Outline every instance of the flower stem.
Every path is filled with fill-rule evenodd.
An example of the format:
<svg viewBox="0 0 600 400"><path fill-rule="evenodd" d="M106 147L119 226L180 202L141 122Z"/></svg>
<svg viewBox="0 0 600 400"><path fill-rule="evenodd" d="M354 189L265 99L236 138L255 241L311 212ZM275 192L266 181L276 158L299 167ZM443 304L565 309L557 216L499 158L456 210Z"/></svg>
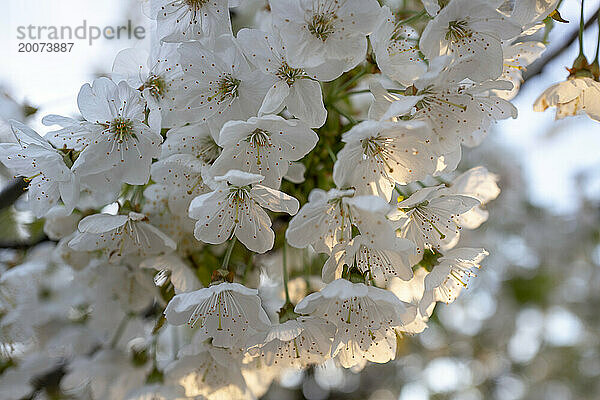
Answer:
<svg viewBox="0 0 600 400"><path fill-rule="evenodd" d="M598 63L599 59L600 47L600 10L599 8L597 17L598 27L598 37L597 41L596 52L594 62L597 63Z"/></svg>
<svg viewBox="0 0 600 400"><path fill-rule="evenodd" d="M422 11L410 17L398 22L398 25L406 24L414 21L419 19L424 16L427 15L427 12L424 8Z"/></svg>
<svg viewBox="0 0 600 400"><path fill-rule="evenodd" d="M580 19L580 24L578 37L579 43L579 56L583 56L584 55L583 44L583 32L585 28L584 25L585 24L584 17L584 0L581 0Z"/></svg>
<svg viewBox="0 0 600 400"><path fill-rule="evenodd" d="M226 251L222 266L223 271L224 270L228 270L228 268L232 252L238 238L234 236L230 241L230 242Z"/></svg>
<svg viewBox="0 0 600 400"><path fill-rule="evenodd" d="M287 268L287 243L284 239L284 242L282 250L282 259L283 277L283 281L285 293L286 303L291 303L288 288L288 284L289 278Z"/></svg>

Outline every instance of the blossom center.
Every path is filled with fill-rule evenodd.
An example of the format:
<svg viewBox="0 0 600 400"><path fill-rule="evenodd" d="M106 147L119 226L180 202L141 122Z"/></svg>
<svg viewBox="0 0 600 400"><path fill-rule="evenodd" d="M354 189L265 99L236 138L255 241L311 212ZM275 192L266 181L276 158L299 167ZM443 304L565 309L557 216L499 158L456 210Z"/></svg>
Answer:
<svg viewBox="0 0 600 400"><path fill-rule="evenodd" d="M197 158L209 164L215 161L218 157L220 153L220 147L216 143L212 136L209 135L200 139L199 140L199 148L200 150Z"/></svg>
<svg viewBox="0 0 600 400"><path fill-rule="evenodd" d="M162 97L166 91L166 84L165 80L161 77L156 75L151 75L145 83L143 88L149 88L150 92L153 97L158 98Z"/></svg>
<svg viewBox="0 0 600 400"><path fill-rule="evenodd" d="M185 4L187 4L190 9L194 10L198 10L207 3L208 3L209 0L184 0Z"/></svg>
<svg viewBox="0 0 600 400"><path fill-rule="evenodd" d="M336 15L332 13L318 13L313 15L310 21L307 26L310 33L314 36L323 41L327 40L329 36L335 32L335 23Z"/></svg>
<svg viewBox="0 0 600 400"><path fill-rule="evenodd" d="M249 142L251 147L257 148L271 145L270 135L271 136L270 132L264 130L259 128L257 128L247 137L246 141Z"/></svg>
<svg viewBox="0 0 600 400"><path fill-rule="evenodd" d="M115 140L120 143L121 143L131 137L136 139L136 136L133 131L133 122L129 119L122 117L117 117L111 122L109 130L115 135Z"/></svg>
<svg viewBox="0 0 600 400"><path fill-rule="evenodd" d="M450 21L448 25L448 29L445 36L446 40L449 40L455 42L461 39L472 36L473 32L469 29L466 21Z"/></svg>
<svg viewBox="0 0 600 400"><path fill-rule="evenodd" d="M219 102L228 100L232 100L238 97L239 95L238 91L241 80L234 78L232 75L228 74L219 81L216 95L212 98L219 96ZM213 99L210 97L209 101Z"/></svg>
<svg viewBox="0 0 600 400"><path fill-rule="evenodd" d="M292 68L284 61L275 74L279 79L284 80L290 87L294 84L297 79L305 78L305 73L303 69L297 68Z"/></svg>

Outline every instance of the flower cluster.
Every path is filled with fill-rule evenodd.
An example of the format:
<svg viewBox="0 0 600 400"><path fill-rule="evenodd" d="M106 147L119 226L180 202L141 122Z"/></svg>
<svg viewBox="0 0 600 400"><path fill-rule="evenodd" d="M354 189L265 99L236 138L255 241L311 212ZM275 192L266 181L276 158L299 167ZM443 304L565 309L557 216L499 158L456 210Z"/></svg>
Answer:
<svg viewBox="0 0 600 400"><path fill-rule="evenodd" d="M0 144L0 161L28 183L26 206L45 222L47 236L55 242L7 270L0 279L0 332L9 363L0 366L10 400L33 394L40 380L59 370L59 390L77 398L109 399L254 399L265 393L271 383L289 368L300 369L330 361L357 371L369 362L384 363L394 359L403 336L423 332L437 302L453 303L488 253L485 249L459 247L461 229L477 229L489 217L484 206L498 196L497 177L481 166L457 174L463 148L479 145L494 122L518 115L510 100L518 91L523 68L541 55L544 45L524 40L556 6L556 2L517 1L510 7L488 0L425 1L399 10L372 0L273 0L254 15L255 23L234 33L229 8L237 7L236 15L250 14L251 5L229 0L151 0L144 7L156 24L157 41L149 54L133 48L118 53L111 78L99 78L81 88L77 101L82 118L47 115L42 121L55 129L42 136L21 123L11 122L14 142Z"/></svg>

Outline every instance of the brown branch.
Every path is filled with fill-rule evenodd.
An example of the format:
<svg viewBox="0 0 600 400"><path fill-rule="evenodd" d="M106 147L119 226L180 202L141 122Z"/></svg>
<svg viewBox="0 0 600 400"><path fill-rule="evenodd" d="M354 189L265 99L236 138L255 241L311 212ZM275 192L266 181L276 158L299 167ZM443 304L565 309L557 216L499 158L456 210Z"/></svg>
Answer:
<svg viewBox="0 0 600 400"><path fill-rule="evenodd" d="M523 85L525 85L529 79L542 73L545 68L550 62L558 57L565 51L577 40L579 32L579 27L578 29L570 33L562 44L562 45L545 53L543 57L532 64L523 75L524 82ZM600 11L600 6L592 15L591 17L586 20L584 27L584 31L596 22L598 14Z"/></svg>

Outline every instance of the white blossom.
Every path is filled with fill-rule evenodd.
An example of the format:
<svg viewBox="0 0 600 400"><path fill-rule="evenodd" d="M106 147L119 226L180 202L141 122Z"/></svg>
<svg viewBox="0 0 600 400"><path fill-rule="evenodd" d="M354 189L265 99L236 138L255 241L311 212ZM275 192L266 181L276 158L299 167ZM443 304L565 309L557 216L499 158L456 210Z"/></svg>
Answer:
<svg viewBox="0 0 600 400"><path fill-rule="evenodd" d="M286 50L286 55L290 66L296 68L318 68L324 72L317 73L317 77L322 80L330 80L355 67L364 59L367 49L367 43L366 36L373 31L380 7L376 0L348 0L343 2L336 0L272 0L270 4L273 16L273 24L280 34Z"/></svg>
<svg viewBox="0 0 600 400"><path fill-rule="evenodd" d="M193 328L197 324L202 339L212 338L212 345L220 347L233 347L237 344L241 343L251 335L265 330L270 326L270 322L260 303L257 290L248 288L237 283L222 282L193 292L178 294L170 301L164 313L169 323L175 325L187 324Z"/></svg>
<svg viewBox="0 0 600 400"><path fill-rule="evenodd" d="M223 150L212 166L210 171L213 176L222 176L231 169L235 169L264 176L262 184L275 189L279 188L282 177L286 175L292 161L298 161L312 150L318 141L318 135L305 124L298 120L287 120L275 115L267 115L262 117L253 117L246 121L231 121L226 123L221 130L218 143Z"/></svg>
<svg viewBox="0 0 600 400"><path fill-rule="evenodd" d="M268 366L275 365L282 367L305 367L312 364L320 364L328 357L331 349L331 342L336 329L334 325L323 319L309 316L301 316L295 319L288 320L280 324L272 325L267 332L258 334L249 341L248 353L253 356L259 356Z"/></svg>
<svg viewBox="0 0 600 400"><path fill-rule="evenodd" d="M252 174L236 170L232 170L223 176L215 178L216 184L214 191L196 197L190 204L189 213L190 217L198 221L194 233L197 239L207 243L216 244L222 243L234 236L250 250L260 253L264 253L272 248L274 241L274 234L271 228L271 222L270 218L263 208L276 212L285 212L293 216L298 211L299 205L298 201L284 193L259 184L264 178L260 175Z"/></svg>
<svg viewBox="0 0 600 400"><path fill-rule="evenodd" d="M91 190L98 189L92 177L99 176L106 182L122 182L134 185L145 185L149 178L152 159L158 157L162 137L151 129L143 122L145 118L145 102L141 95L122 80L118 85L106 78L97 78L92 85L86 84L81 88L78 97L78 105L85 122L80 122L61 117L51 115L44 118L44 123L48 125L59 124L65 128L55 132L51 142L56 146L81 151L72 168L74 173L84 179L81 181Z"/></svg>
<svg viewBox="0 0 600 400"><path fill-rule="evenodd" d="M480 204L479 200L469 196L447 193L444 185L433 187L428 187L418 190L409 197L397 204L397 209L391 219L397 220L402 237L408 239L416 244L418 258L422 257L424 250L429 249L437 250L454 246L458 240L461 228L457 221L458 217Z"/></svg>
<svg viewBox="0 0 600 400"><path fill-rule="evenodd" d="M285 106L292 115L313 127L320 127L325 123L327 112L324 107L321 89L316 73L310 68L292 68L288 63L285 53L285 49L277 33L273 32L264 32L253 29L241 29L237 35L237 40L247 58L259 69L265 74L272 75L275 79L274 85L269 89L258 113L269 114L278 114Z"/></svg>
<svg viewBox="0 0 600 400"><path fill-rule="evenodd" d="M375 195L383 197L389 201L396 184L405 184L422 179L436 170L435 158L428 146L430 139L428 126L421 122L388 122L366 121L355 126L341 136L345 146L338 154L333 173L334 181L339 187L353 187L359 195Z"/></svg>
<svg viewBox="0 0 600 400"><path fill-rule="evenodd" d="M534 103L534 111L540 112L544 111L550 107L556 107L556 119L562 119L569 116L574 116L581 113L585 113L588 117L600 122L600 83L588 77L581 77L579 78L570 78L565 81L552 85L542 93Z"/></svg>
<svg viewBox="0 0 600 400"><path fill-rule="evenodd" d="M409 257L415 253L415 245L408 240L399 238L395 236L381 237L376 240L372 240L367 236L357 235L348 244L342 243L333 248L332 254L323 267L322 274L324 282L330 282L341 277L344 264L349 268L355 267L369 279L379 283L385 282L394 277L398 277L404 280L412 279L413 274Z"/></svg>
<svg viewBox="0 0 600 400"><path fill-rule="evenodd" d="M252 70L238 46L234 38L230 35L223 35L213 40L204 39L200 41L183 43L179 48L183 75L177 83L177 94L172 97L173 106L173 117L179 124L190 123L208 123L214 138L218 140L218 134L224 123L230 120L243 120L256 115L268 90L273 84L274 79L258 70Z"/></svg>
<svg viewBox="0 0 600 400"><path fill-rule="evenodd" d="M509 17L501 13L486 0L452 0L427 25L421 36L419 48L429 60L442 55L448 55L452 57L463 78L467 77L478 82L497 78L502 74L503 54L501 41L514 38L521 33L521 27L510 21Z"/></svg>
<svg viewBox="0 0 600 400"><path fill-rule="evenodd" d="M448 303L453 302L467 285L470 278L476 276L472 270L476 268L480 268L479 263L489 254L485 249L463 248L458 248L449 251L442 257L438 260L439 264L435 266L431 272L425 277L424 284L424 293L419 305L419 309L422 314L426 314L427 310L434 302L441 301Z"/></svg>
<svg viewBox="0 0 600 400"><path fill-rule="evenodd" d="M159 39L166 42L181 42L201 39L208 36L214 37L224 33L231 33L231 25L229 13L229 7L239 6L240 0L148 0L147 13L149 17L157 21L157 34Z"/></svg>
<svg viewBox="0 0 600 400"><path fill-rule="evenodd" d="M326 286L321 291L307 295L295 308L295 312L319 317L331 322L337 327L332 346L331 353L332 357L338 356L341 364L347 368L357 364L364 359L374 362L383 363L395 358L396 344L396 335L393 328L408 324L414 319L416 311L415 307L402 302L389 291L360 283L353 283L344 279L337 279Z"/></svg>
<svg viewBox="0 0 600 400"><path fill-rule="evenodd" d="M131 212L127 215L94 214L83 219L78 224L78 232L68 244L73 250L84 251L104 250L112 262L119 260L122 256L133 255L154 255L175 250L176 246L172 239L147 222L147 217L141 213Z"/></svg>
<svg viewBox="0 0 600 400"><path fill-rule="evenodd" d="M378 67L390 78L403 84L409 86L412 82L425 73L427 66L420 55L418 47L418 34L414 29L397 21L388 6L384 6L381 10L376 27L370 37L371 42L375 54Z"/></svg>
<svg viewBox="0 0 600 400"><path fill-rule="evenodd" d="M113 63L112 78L116 81L125 80L131 87L141 91L149 109L148 122L149 126L159 134L162 126L162 112L169 108L165 102L172 94L174 81L182 74L177 51L177 46L173 44L164 44L158 47L153 47L151 55L139 48L131 48L123 50L117 54Z"/></svg>
<svg viewBox="0 0 600 400"><path fill-rule="evenodd" d="M389 204L382 198L375 196L355 196L355 190L345 190L333 189L328 192L315 188L308 197L308 201L292 219L286 232L286 240L292 247L303 248L312 245L317 252L330 254L332 250L337 244L349 242L352 238L352 225L356 225L362 234L373 239L382 236L394 235L386 216L390 208Z"/></svg>
<svg viewBox="0 0 600 400"><path fill-rule="evenodd" d="M27 204L37 217L43 217L62 200L67 214L71 213L77 202L80 194L79 179L69 168L65 163L65 159L71 164L68 154L62 154L51 146L47 141L30 128L16 121L11 121L11 129L18 143L0 143L0 161L8 168L24 178L28 183Z"/></svg>

